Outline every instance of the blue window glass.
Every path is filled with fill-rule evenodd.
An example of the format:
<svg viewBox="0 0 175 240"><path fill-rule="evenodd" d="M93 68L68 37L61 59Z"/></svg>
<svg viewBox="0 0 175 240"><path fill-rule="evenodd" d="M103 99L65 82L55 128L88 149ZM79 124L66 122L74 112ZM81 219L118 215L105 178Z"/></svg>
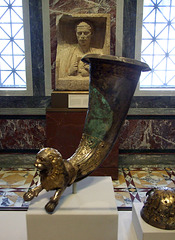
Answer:
<svg viewBox="0 0 175 240"><path fill-rule="evenodd" d="M24 40L23 17L23 11L22 0L1 0L0 7L0 88L11 89L26 89L26 72L25 55Z"/></svg>
<svg viewBox="0 0 175 240"><path fill-rule="evenodd" d="M140 89L145 88L151 88L164 89L175 88L175 0L144 0L143 18L142 37L142 44L141 59L150 65L149 66L152 70L151 72L143 73L140 80Z"/></svg>

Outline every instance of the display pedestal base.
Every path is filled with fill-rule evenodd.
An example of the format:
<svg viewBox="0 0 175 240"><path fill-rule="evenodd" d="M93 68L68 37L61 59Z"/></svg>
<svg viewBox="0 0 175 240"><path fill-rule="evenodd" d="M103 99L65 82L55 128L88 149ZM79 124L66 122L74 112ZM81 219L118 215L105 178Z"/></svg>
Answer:
<svg viewBox="0 0 175 240"><path fill-rule="evenodd" d="M143 203L135 203L134 205L133 203L132 214L132 219L133 223L137 236L138 240L174 240L175 238L175 230L165 230L154 227L146 223L141 217L140 212L143 206Z"/></svg>
<svg viewBox="0 0 175 240"><path fill-rule="evenodd" d="M53 194L53 192L42 192L37 198L33 200L26 215L27 225L28 240L36 240L40 239L45 240L58 240L56 239L65 240L87 240L91 239L100 240L117 240L118 228L118 215L111 177L87 177L87 178L77 183L77 193L72 195L72 187L67 188L63 194L55 211L52 215L45 212L44 206Z"/></svg>

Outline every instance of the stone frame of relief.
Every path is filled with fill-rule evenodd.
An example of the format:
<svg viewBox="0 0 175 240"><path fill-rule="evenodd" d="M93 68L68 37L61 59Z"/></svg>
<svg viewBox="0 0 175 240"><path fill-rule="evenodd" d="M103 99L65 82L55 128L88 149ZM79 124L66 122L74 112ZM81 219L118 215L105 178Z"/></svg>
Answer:
<svg viewBox="0 0 175 240"><path fill-rule="evenodd" d="M63 14L62 16L58 15L56 19L57 42L56 65L55 73L56 78L55 85L55 90L61 91L64 90L68 90L72 91L77 90L83 90L87 91L89 88L89 74L86 76L82 76L81 74L73 75L69 75L69 65L73 63L73 59L77 56L78 48L78 41L76 35L76 26L78 22L84 21L90 23L93 29L93 33L91 38L90 47L90 51L85 54L82 53L82 57L88 53L105 54L110 54L110 14ZM81 57L76 57L79 59Z"/></svg>

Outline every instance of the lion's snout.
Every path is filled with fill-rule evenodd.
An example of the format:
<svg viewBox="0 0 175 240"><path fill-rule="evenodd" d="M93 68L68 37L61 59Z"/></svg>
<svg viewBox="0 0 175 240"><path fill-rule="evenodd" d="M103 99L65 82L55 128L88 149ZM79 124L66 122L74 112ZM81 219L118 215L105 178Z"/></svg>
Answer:
<svg viewBox="0 0 175 240"><path fill-rule="evenodd" d="M44 169L44 166L39 159L36 159L35 163L34 164L34 165L37 169L42 170Z"/></svg>

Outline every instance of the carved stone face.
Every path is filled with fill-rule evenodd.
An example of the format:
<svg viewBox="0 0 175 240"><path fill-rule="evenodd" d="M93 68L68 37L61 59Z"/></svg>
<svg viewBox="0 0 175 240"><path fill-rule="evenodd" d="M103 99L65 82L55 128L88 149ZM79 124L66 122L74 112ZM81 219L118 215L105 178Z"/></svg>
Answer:
<svg viewBox="0 0 175 240"><path fill-rule="evenodd" d="M85 47L89 47L90 45L91 40L92 32L91 26L85 22L81 22L81 23L77 25L76 32L77 39L80 46Z"/></svg>

